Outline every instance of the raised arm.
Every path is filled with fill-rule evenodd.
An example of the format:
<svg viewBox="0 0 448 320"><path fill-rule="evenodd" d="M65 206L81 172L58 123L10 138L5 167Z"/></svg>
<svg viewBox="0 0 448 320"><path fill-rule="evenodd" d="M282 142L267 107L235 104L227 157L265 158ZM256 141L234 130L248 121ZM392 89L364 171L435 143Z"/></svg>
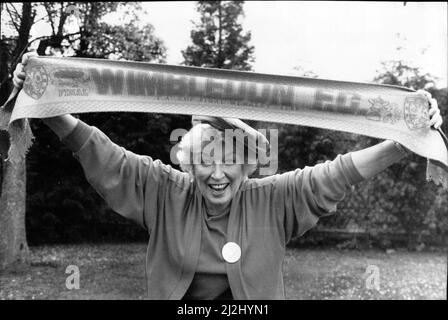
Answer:
<svg viewBox="0 0 448 320"><path fill-rule="evenodd" d="M67 114L66 115L62 115L60 116L42 119L45 124L61 139L62 139L68 136L75 128L78 123L78 119L77 119L71 115Z"/></svg>
<svg viewBox="0 0 448 320"><path fill-rule="evenodd" d="M362 177L366 179L370 178L379 173L391 165L399 161L403 158L407 156L408 152L401 146L393 141L387 140L368 148L353 152L352 153L352 159L353 163Z"/></svg>

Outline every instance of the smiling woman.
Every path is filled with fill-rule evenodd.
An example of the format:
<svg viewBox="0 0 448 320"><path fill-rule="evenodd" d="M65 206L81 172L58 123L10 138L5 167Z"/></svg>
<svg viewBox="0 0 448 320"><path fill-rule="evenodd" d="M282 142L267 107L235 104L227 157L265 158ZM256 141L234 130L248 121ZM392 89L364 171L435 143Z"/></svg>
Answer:
<svg viewBox="0 0 448 320"><path fill-rule="evenodd" d="M203 116L193 116L193 129L184 136L180 145L179 158L183 172L150 157L133 153L115 144L101 131L68 114L42 119L71 150L81 165L88 181L114 211L138 224L148 232L149 240L146 261L146 279L149 299L284 299L283 266L287 244L316 225L320 218L335 212L339 203L354 185L378 173L407 155L407 151L397 143L385 141L369 148L337 156L334 160L287 172L259 178L249 178L267 147L266 137L238 119ZM442 120L436 101L422 91L418 110L428 113L427 126L441 127ZM13 77L17 90L23 86L24 78L23 65L19 65ZM319 95L319 108L333 108L331 95ZM338 98L345 107L348 100L344 97ZM30 55L24 55L23 64L27 63ZM415 128L420 123L411 121ZM387 116L387 124L393 118ZM375 100L372 105L382 104Z"/></svg>

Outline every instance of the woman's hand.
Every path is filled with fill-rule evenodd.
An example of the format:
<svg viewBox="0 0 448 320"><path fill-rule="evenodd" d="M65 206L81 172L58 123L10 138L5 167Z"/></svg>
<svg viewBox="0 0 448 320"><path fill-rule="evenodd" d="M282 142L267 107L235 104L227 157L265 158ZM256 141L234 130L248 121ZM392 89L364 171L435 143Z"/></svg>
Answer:
<svg viewBox="0 0 448 320"><path fill-rule="evenodd" d="M17 65L13 73L13 79L12 79L14 86L18 88L18 89L22 89L25 78L25 73L24 68L26 65L30 57L38 56L39 55L35 52L27 52L29 53L25 53L22 57L22 62Z"/></svg>
<svg viewBox="0 0 448 320"><path fill-rule="evenodd" d="M443 120L441 116L439 107L436 99L432 98L432 95L428 92L424 90L418 90L417 93L425 95L428 99L429 103L429 107L430 125L436 129L440 128L443 122Z"/></svg>

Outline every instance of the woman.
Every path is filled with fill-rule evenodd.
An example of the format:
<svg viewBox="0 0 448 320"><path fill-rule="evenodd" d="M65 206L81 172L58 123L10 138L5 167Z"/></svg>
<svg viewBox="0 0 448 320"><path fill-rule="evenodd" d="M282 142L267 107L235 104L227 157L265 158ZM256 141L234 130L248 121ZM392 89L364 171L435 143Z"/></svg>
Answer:
<svg viewBox="0 0 448 320"><path fill-rule="evenodd" d="M255 167L243 153L230 153L232 160L229 164L226 152L219 154L205 154L206 145L211 141L203 137L215 136L215 141L225 144L224 129L242 129L250 138L265 139L258 132L237 119L228 119L209 117L195 117L193 129L183 137L178 155L184 173L149 157L137 155L122 148L112 142L99 130L86 124L70 115L64 115L43 120L73 152L83 167L87 179L113 210L127 218L135 221L148 231L149 237L146 265L146 274L149 299L284 299L282 268L286 244L294 237L300 236L315 225L320 217L332 213L351 186L378 173L405 156L408 152L396 142L385 141L367 149L337 156L335 160L281 174L274 175L260 179L248 179ZM431 125L437 128L443 123L436 101L426 92L430 105ZM26 55L14 73L14 84L21 89L25 75L23 69L30 55ZM247 143L245 149L251 148Z"/></svg>

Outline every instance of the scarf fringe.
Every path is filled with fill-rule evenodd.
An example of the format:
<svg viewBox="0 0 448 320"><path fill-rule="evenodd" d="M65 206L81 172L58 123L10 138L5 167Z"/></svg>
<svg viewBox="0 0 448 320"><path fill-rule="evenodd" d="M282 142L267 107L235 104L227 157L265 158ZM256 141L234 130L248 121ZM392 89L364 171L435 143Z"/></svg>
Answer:
<svg viewBox="0 0 448 320"><path fill-rule="evenodd" d="M28 119L21 119L17 120L10 124L9 123L11 116L11 112L6 111L5 108L0 108L0 130L8 131L9 135L9 148L6 160L15 163L21 162L25 158L27 153L33 142L34 138ZM4 144L8 143L5 141L0 141L0 143Z"/></svg>

